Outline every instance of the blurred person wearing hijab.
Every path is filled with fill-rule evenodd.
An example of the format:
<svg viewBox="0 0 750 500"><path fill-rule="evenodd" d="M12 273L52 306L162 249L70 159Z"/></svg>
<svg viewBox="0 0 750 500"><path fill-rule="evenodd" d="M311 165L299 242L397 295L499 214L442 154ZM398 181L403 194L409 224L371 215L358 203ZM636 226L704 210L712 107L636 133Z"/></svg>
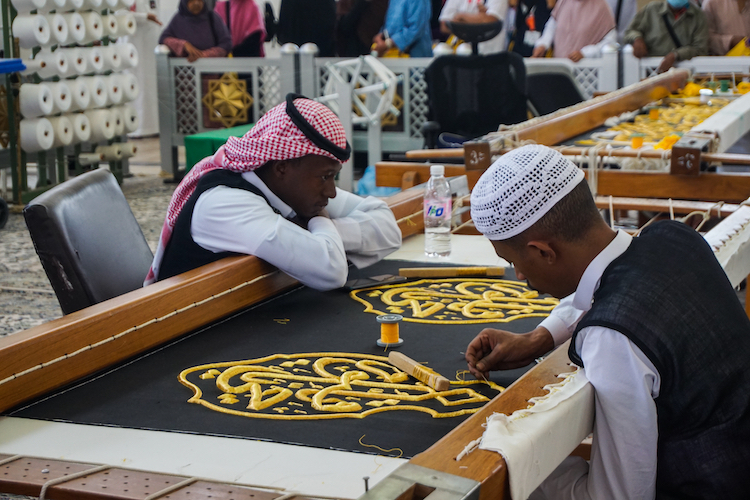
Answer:
<svg viewBox="0 0 750 500"><path fill-rule="evenodd" d="M225 57L232 48L232 40L226 27L221 18L208 8L204 0L180 0L178 10L160 36L159 43L167 45L176 57L187 57L189 62L193 62L202 57Z"/></svg>
<svg viewBox="0 0 750 500"><path fill-rule="evenodd" d="M709 34L709 48L712 55L724 55L741 41L750 35L750 3L745 0L704 0L702 7L707 19Z"/></svg>
<svg viewBox="0 0 750 500"><path fill-rule="evenodd" d="M173 194L152 265L144 285L168 278L228 256L242 254L257 256L313 289L328 290L344 286L348 273L348 261L361 268L373 264L400 247L401 233L393 214L384 201L374 197L363 198L335 187L335 177L351 153L342 124L334 113L322 104L295 94L288 94L285 102L271 109L241 138L232 137L212 156L206 158L190 170Z"/></svg>
<svg viewBox="0 0 750 500"><path fill-rule="evenodd" d="M237 57L265 57L264 45L266 34L264 19L255 0L226 0L217 2L214 11L228 27L232 40L232 56Z"/></svg>
<svg viewBox="0 0 750 500"><path fill-rule="evenodd" d="M370 54L372 39L379 31L383 24L388 6L388 0L337 0L337 23L336 27L337 45L337 52L340 57L356 57L360 55Z"/></svg>
<svg viewBox="0 0 750 500"><path fill-rule="evenodd" d="M553 57L566 57L575 62L587 57L591 58L600 56L603 46L617 43L617 33L614 18L610 8L605 0L560 0L555 3L550 17L545 25L541 36L534 45L532 57L543 57L548 49L552 48Z"/></svg>

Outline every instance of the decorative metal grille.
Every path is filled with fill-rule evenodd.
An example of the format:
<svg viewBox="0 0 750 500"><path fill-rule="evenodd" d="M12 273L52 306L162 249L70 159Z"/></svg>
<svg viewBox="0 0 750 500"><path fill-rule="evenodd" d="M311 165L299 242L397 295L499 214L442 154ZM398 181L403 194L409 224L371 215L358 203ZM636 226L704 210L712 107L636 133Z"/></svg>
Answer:
<svg viewBox="0 0 750 500"><path fill-rule="evenodd" d="M197 80L195 68L191 66L174 66L175 105L177 133L183 134L187 135L197 133L199 124L197 94L196 90Z"/></svg>
<svg viewBox="0 0 750 500"><path fill-rule="evenodd" d="M279 66L258 66L259 87L257 99L258 107L258 118L264 114L276 105L282 102L280 69Z"/></svg>
<svg viewBox="0 0 750 500"><path fill-rule="evenodd" d="M591 98L595 92L599 90L599 68L576 67L574 72L576 81L583 90L585 99Z"/></svg>
<svg viewBox="0 0 750 500"><path fill-rule="evenodd" d="M427 84L424 76L425 68L410 68L409 73L409 99L408 103L409 135L410 138L423 138L421 127L424 122L427 121L428 109L429 109L427 91Z"/></svg>

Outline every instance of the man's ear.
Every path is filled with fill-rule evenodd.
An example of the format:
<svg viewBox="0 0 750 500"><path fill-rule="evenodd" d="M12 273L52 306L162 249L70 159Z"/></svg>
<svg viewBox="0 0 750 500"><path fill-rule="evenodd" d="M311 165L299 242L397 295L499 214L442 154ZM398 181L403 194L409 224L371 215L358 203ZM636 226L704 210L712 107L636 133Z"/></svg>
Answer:
<svg viewBox="0 0 750 500"><path fill-rule="evenodd" d="M548 264L555 264L559 258L559 255L552 242L544 240L532 240L527 242L526 247L527 251L531 252L533 256L540 259Z"/></svg>

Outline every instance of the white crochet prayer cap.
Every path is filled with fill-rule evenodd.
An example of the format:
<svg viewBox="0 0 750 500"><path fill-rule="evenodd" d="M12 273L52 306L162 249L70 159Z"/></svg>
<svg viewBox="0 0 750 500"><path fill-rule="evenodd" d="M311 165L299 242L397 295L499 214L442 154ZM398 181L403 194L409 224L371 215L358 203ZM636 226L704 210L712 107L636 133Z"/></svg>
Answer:
<svg viewBox="0 0 750 500"><path fill-rule="evenodd" d="M502 156L490 166L480 178L471 194L471 214L476 228L490 240L504 240L516 236L530 227L547 213L556 203L573 190L584 179L584 173L557 151L545 146L537 145L528 145L516 149Z"/></svg>

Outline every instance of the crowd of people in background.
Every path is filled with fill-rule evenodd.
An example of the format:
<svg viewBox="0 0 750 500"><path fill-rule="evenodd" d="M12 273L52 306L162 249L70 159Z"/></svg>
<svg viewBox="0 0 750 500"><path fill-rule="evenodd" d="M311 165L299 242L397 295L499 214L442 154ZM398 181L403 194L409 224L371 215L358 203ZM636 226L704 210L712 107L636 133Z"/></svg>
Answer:
<svg viewBox="0 0 750 500"><path fill-rule="evenodd" d="M235 0L219 1L211 5L212 0L181 0L178 10L160 36L159 42L168 46L173 54L193 61L202 57L264 57L264 43L275 38L279 44L316 44L320 56L354 57L365 54L431 57L434 43L449 40L451 22L476 23L503 22L503 29L496 37L479 44L479 53L486 54L509 50L526 57L564 57L574 61L599 56L604 47L631 44L636 57L663 57L659 70L666 70L679 61L702 55L726 55L731 49L743 48L750 30L750 7L748 0L686 0L654 0L638 10L636 0L281 0L278 19L267 2L263 13L256 0Z"/></svg>

